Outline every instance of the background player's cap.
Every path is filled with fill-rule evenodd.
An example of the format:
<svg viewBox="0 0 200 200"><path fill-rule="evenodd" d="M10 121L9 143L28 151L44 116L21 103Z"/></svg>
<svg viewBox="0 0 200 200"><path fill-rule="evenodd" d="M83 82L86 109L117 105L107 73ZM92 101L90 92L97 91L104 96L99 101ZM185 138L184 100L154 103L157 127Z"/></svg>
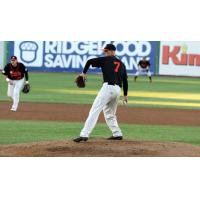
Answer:
<svg viewBox="0 0 200 200"><path fill-rule="evenodd" d="M107 50L116 51L116 47L112 44L107 44L103 49L105 52Z"/></svg>
<svg viewBox="0 0 200 200"><path fill-rule="evenodd" d="M17 57L15 56L11 56L11 60L17 60Z"/></svg>

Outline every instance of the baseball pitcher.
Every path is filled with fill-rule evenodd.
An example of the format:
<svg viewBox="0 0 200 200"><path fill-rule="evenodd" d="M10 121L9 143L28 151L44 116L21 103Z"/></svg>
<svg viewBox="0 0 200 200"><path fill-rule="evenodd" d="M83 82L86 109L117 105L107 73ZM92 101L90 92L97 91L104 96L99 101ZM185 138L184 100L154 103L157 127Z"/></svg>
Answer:
<svg viewBox="0 0 200 200"><path fill-rule="evenodd" d="M25 80L26 80L26 84L28 84L28 71L26 67L22 63L18 62L18 61L16 56L12 56L10 61L11 62L7 64L2 72L6 77L6 81L8 82L8 87L7 94L8 96L13 102L11 109L11 111L16 112L18 107L20 95L20 93L24 85Z"/></svg>
<svg viewBox="0 0 200 200"><path fill-rule="evenodd" d="M152 76L150 70L150 61L147 60L145 56L143 59L139 61L138 65L138 69L135 75L134 79L135 83L139 75L144 74L146 74L149 78L150 84L152 81Z"/></svg>
<svg viewBox="0 0 200 200"><path fill-rule="evenodd" d="M123 86L124 100L127 104L128 99L127 94L128 96L128 84L126 68L124 64L115 56L116 47L112 44L107 44L103 51L106 56L88 60L85 66L83 72L79 75L86 79L86 74L90 66L95 67L101 68L103 75L103 85L96 98L92 106L88 117L86 121L83 129L81 130L80 137L73 140L76 142L87 141L91 133L97 122L100 113L103 109L104 116L107 124L112 132L112 136L107 139L114 140L123 140L123 135L121 129L119 128L116 116L117 107L120 96L121 87Z"/></svg>

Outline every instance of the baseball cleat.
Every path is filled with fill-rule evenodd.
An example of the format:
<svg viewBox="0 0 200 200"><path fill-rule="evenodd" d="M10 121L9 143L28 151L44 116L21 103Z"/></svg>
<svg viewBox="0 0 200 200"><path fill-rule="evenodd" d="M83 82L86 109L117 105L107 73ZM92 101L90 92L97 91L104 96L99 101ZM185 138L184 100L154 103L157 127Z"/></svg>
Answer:
<svg viewBox="0 0 200 200"><path fill-rule="evenodd" d="M122 136L118 136L116 137L112 136L106 139L111 140L123 140L123 137Z"/></svg>
<svg viewBox="0 0 200 200"><path fill-rule="evenodd" d="M85 143L88 139L88 137L77 137L79 138L75 138L73 141L78 143L79 142L84 141Z"/></svg>
<svg viewBox="0 0 200 200"><path fill-rule="evenodd" d="M13 108L12 108L10 109L12 112L16 112L18 110Z"/></svg>

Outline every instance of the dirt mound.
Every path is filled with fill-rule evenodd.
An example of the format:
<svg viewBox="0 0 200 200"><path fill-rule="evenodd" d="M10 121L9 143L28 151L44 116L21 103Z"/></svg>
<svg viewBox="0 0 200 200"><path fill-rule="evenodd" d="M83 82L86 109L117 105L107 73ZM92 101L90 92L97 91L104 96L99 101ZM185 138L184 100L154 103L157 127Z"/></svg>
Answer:
<svg viewBox="0 0 200 200"><path fill-rule="evenodd" d="M176 157L177 156L182 156L191 157L200 156L200 147L187 144L171 142L163 142L141 141L126 140L120 141L107 141L104 139L91 139L84 143L75 143L71 140L61 141L57 141L34 143L23 144L5 145L0 145L0 156L13 156L40 157L52 157L56 156L65 157L84 157L88 156L111 157L121 157L150 156L161 156L165 157L170 156Z"/></svg>

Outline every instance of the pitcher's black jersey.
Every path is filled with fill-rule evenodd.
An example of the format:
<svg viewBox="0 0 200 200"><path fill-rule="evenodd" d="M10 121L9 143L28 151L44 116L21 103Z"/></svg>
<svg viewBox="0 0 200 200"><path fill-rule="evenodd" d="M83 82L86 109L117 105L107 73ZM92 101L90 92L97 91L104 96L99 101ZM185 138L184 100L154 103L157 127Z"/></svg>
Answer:
<svg viewBox="0 0 200 200"><path fill-rule="evenodd" d="M128 90L128 84L126 67L125 66L117 57L113 56L108 56L104 57L101 57L88 60L84 68L83 73L87 73L87 72L91 64L93 68L94 67L97 67L102 69L103 77L104 82L106 82L111 85L115 85L115 84L121 87L123 86L124 94L126 96L127 96Z"/></svg>

